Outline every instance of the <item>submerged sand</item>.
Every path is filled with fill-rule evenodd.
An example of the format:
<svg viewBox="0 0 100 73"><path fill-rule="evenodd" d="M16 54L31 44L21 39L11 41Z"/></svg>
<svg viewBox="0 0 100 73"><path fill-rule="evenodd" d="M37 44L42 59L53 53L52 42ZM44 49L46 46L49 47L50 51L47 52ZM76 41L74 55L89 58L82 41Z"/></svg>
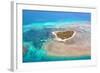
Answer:
<svg viewBox="0 0 100 73"><path fill-rule="evenodd" d="M64 42L58 41L54 39L56 38L51 39L53 40L48 40L48 41L44 43L44 47L47 52L48 55L51 56L63 56L67 57L72 56L85 56L89 55L90 57L91 53L91 43L90 45L91 41L91 29L90 25L70 25L72 26L63 27L64 32L65 31L69 30L77 32L76 33L76 34L72 39L68 40L67 40ZM60 28L56 29L59 30L59 29Z"/></svg>

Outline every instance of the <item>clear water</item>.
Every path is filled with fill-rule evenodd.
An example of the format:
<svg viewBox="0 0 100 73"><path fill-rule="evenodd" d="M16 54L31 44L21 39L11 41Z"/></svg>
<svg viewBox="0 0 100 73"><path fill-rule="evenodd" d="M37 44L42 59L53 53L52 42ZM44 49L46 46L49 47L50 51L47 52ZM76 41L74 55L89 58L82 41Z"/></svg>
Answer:
<svg viewBox="0 0 100 73"><path fill-rule="evenodd" d="M47 40L48 42L48 39L52 39L53 37L51 33L52 31L57 30L54 28L64 26L72 24L79 24L83 25L90 24L91 22L91 15L90 13L86 13L70 12L63 12L49 11L45 11L29 10L23 10L23 35L22 33L23 37L23 61L24 63L29 62L42 62L47 61L45 62L50 61L58 61L75 60L86 60L91 59L91 56L90 55L76 56L63 56L65 57L59 56L50 56L47 54L47 50L45 49L43 45L44 45Z"/></svg>

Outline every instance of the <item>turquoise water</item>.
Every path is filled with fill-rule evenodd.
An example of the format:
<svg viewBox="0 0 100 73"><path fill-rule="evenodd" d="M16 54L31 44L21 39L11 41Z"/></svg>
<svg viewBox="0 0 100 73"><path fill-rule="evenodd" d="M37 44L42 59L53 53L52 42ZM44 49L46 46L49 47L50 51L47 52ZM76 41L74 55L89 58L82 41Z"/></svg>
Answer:
<svg viewBox="0 0 100 73"><path fill-rule="evenodd" d="M46 52L47 51L43 49L39 50L33 49L35 50L30 50L26 53L28 54L23 55L23 62L41 62L54 61L61 61L74 60L86 60L91 59L91 56L89 55L82 56L76 57L78 56L73 57L75 56L67 57L62 57L52 56L48 56Z"/></svg>
<svg viewBox="0 0 100 73"><path fill-rule="evenodd" d="M72 12L62 12L50 11L46 11L30 10L23 10L23 35L22 33L23 37L23 61L24 63L29 62L40 62L55 61L59 61L76 60L86 60L91 59L91 56L90 55L78 56L73 57L75 56L67 57L69 56L64 57L58 56L60 57L54 56L49 56L43 45L47 40L48 42L48 39L52 39L53 37L51 33L51 32L57 30L54 28L58 27L72 24L79 24L83 25L86 24L90 24L91 22L91 14L89 13Z"/></svg>
<svg viewBox="0 0 100 73"><path fill-rule="evenodd" d="M46 50L42 48L38 49L37 49L32 46L30 46L30 47L26 54L24 55L23 56L23 62L41 62L54 61L60 61L73 60L86 60L91 59L91 56L87 55L81 56L76 57L78 56L73 57L75 56L67 57L62 57L58 56L60 57L54 56L48 56Z"/></svg>
<svg viewBox="0 0 100 73"><path fill-rule="evenodd" d="M39 29L35 28L37 29L32 29L28 31L23 33L23 48L24 46L23 51L24 51L23 58L23 62L36 62L51 61L56 61L71 60L82 60L91 59L91 56L90 55L78 56L73 57L75 56L67 57L69 56L64 57L60 57L59 55L59 57L55 56L48 56L47 52L44 47L43 45L48 41L49 43L48 39L52 39L53 37L51 33L51 32L55 30L55 28L44 28L40 29L39 27Z"/></svg>

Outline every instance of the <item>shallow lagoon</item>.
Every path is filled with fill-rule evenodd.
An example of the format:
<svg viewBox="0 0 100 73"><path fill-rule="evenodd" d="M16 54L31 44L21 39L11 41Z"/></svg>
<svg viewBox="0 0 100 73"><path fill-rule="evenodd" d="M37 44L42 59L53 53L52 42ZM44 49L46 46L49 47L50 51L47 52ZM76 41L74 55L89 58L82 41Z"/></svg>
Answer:
<svg viewBox="0 0 100 73"><path fill-rule="evenodd" d="M90 42L90 25L83 25L85 26L77 25L79 26L75 25L71 25L69 26L58 28L59 27L55 28L40 28L42 29L34 28L29 30L23 33L23 62L36 62L51 61L57 61L72 60L82 60L91 59L90 50L91 52L90 44L91 40ZM83 43L85 44L85 48L83 47L84 45L82 46L83 48L80 47L80 49L82 49L88 48L89 54L85 53L83 54L85 55L76 55L76 57L74 52L73 55L69 56L71 55L65 54L63 57L61 54L57 53L53 53L50 51L48 51L48 47L44 47L48 44L46 43L51 43L49 42L54 41L54 36L52 34L53 31L60 30L60 31L63 30L69 30L69 29L73 30L78 31L80 36L75 36L77 37L73 40L76 41L71 45L72 47L73 44L77 46L75 47L73 47L73 49L80 46L78 46L77 42ZM62 48L60 48L65 50L63 51L68 51L66 50L71 48L67 47L66 48L68 49L64 49L62 45ZM58 45L60 43L56 41L58 44L57 44L56 43L53 48L55 51L55 46L57 45ZM65 45L69 46L71 44L65 43ZM58 53L60 51L58 47L58 51L57 49ZM52 47L53 44L51 44ZM84 30L87 29L89 30ZM80 38L77 38L78 37ZM81 42L82 41L84 42ZM53 54L50 54L51 53ZM58 55L55 55L56 54Z"/></svg>

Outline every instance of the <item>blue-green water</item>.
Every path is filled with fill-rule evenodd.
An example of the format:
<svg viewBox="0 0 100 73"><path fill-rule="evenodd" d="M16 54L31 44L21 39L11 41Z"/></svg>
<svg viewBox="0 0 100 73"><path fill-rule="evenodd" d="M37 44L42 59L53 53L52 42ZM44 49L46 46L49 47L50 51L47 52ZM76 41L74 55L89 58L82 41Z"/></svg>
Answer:
<svg viewBox="0 0 100 73"><path fill-rule="evenodd" d="M86 24L90 24L91 22L91 14L89 13L73 12L65 12L57 11L59 12L55 11L47 11L31 10L23 10L23 35L22 33L23 37L23 61L24 63L29 62L34 62L55 61L77 60L86 60L91 59L91 56L90 55L78 56L70 56L72 57L68 56L64 57L58 56L60 57L54 56L50 56L47 54L47 50L44 48L43 44L47 41L49 40L47 39L52 39L53 37L51 33L51 32L56 30L55 27L58 27L66 25L75 24L79 24L83 25Z"/></svg>
<svg viewBox="0 0 100 73"><path fill-rule="evenodd" d="M60 61L73 60L86 60L91 59L91 56L87 55L81 56L76 56L66 57L62 57L58 56L60 57L56 56L48 56L46 50L42 48L39 49L35 48L33 47L35 46L31 46L27 49L29 49L23 56L23 62L41 62L54 61Z"/></svg>
<svg viewBox="0 0 100 73"><path fill-rule="evenodd" d="M54 37L51 35L51 31L55 29L52 28L46 28L42 29L33 29L29 31L23 33L24 37L23 35L23 47L24 45L23 52L24 50L23 58L23 62L38 62L53 61L57 61L72 60L82 60L91 59L91 56L90 55L78 56L70 56L72 57L68 56L64 57L60 56L59 57L55 56L49 56L47 53L46 49L44 49L43 45L48 39L52 39Z"/></svg>

